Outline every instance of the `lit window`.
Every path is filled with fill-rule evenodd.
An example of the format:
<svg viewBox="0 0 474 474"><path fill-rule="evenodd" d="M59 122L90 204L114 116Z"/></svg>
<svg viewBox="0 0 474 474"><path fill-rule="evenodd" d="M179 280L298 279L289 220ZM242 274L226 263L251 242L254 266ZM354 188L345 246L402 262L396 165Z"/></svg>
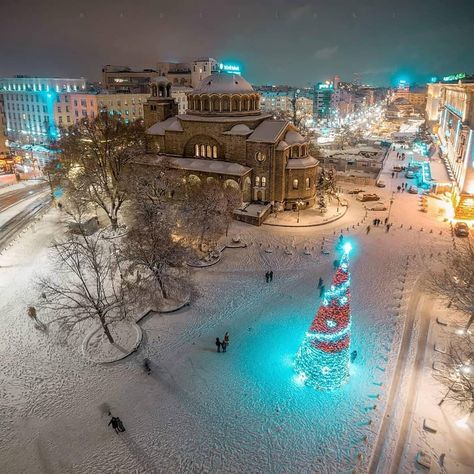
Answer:
<svg viewBox="0 0 474 474"><path fill-rule="evenodd" d="M214 145L212 148L212 154L213 158L217 158L218 156L217 146Z"/></svg>
<svg viewBox="0 0 474 474"><path fill-rule="evenodd" d="M266 177L262 177L261 180L262 187L266 187Z"/></svg>
<svg viewBox="0 0 474 474"><path fill-rule="evenodd" d="M195 144L195 156L198 157L200 156L200 148L198 144Z"/></svg>
<svg viewBox="0 0 474 474"><path fill-rule="evenodd" d="M212 147L209 145L207 145L206 150L206 155L208 158L212 158Z"/></svg>
<svg viewBox="0 0 474 474"><path fill-rule="evenodd" d="M201 153L199 154L203 157L207 156L206 155L206 148L204 144L202 144L200 148L201 148Z"/></svg>
<svg viewBox="0 0 474 474"><path fill-rule="evenodd" d="M293 182L293 189L297 190L299 185L298 179L294 179Z"/></svg>
<svg viewBox="0 0 474 474"><path fill-rule="evenodd" d="M261 152L257 152L256 155L256 160L261 163L261 162L265 161L266 158L265 154Z"/></svg>
<svg viewBox="0 0 474 474"><path fill-rule="evenodd" d="M259 187L260 185L260 177L256 176L255 179L255 186Z"/></svg>
<svg viewBox="0 0 474 474"><path fill-rule="evenodd" d="M306 178L305 181L306 189L310 189L310 183L311 185L310 178Z"/></svg>

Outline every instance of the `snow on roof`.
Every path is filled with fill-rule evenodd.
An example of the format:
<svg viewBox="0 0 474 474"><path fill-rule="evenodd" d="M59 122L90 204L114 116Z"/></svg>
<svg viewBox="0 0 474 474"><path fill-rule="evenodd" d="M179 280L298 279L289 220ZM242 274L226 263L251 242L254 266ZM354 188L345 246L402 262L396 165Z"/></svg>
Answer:
<svg viewBox="0 0 474 474"><path fill-rule="evenodd" d="M257 115L235 116L209 116L205 115L183 114L179 114L177 117L182 121L205 122L215 122L219 123L228 122L233 122L234 124L244 122L254 122L257 120L269 119L272 115L265 113L261 113Z"/></svg>
<svg viewBox="0 0 474 474"><path fill-rule="evenodd" d="M287 143L283 140L281 140L276 148L278 151L287 149L289 147L288 143Z"/></svg>
<svg viewBox="0 0 474 474"><path fill-rule="evenodd" d="M282 120L265 120L255 128L254 132L249 136L248 141L255 142L275 143L279 137L286 128L288 126L289 122Z"/></svg>
<svg viewBox="0 0 474 474"><path fill-rule="evenodd" d="M308 156L309 157L301 158L293 158L289 159L287 164L286 169L303 169L312 167L317 166L319 162L314 157Z"/></svg>
<svg viewBox="0 0 474 474"><path fill-rule="evenodd" d="M207 93L209 94L214 93L220 94L227 93L237 93L254 92L253 87L243 78L239 75L235 74L220 72L215 72L203 79L194 92L198 94Z"/></svg>
<svg viewBox="0 0 474 474"><path fill-rule="evenodd" d="M232 127L229 131L223 132L224 134L233 135L247 135L251 133L252 133L252 131L247 125L243 124L237 124Z"/></svg>
<svg viewBox="0 0 474 474"><path fill-rule="evenodd" d="M150 165L157 164L164 160L169 160L170 165L175 168L191 171L206 173L211 173L234 176L243 176L252 171L251 168L236 163L232 163L218 160L210 160L198 158L185 158L162 155L148 156L137 158L136 162L145 163Z"/></svg>
<svg viewBox="0 0 474 474"><path fill-rule="evenodd" d="M302 143L305 143L307 140L300 134L296 131L294 130L290 130L286 133L285 137L285 141L290 145Z"/></svg>
<svg viewBox="0 0 474 474"><path fill-rule="evenodd" d="M161 122L157 122L146 130L146 133L150 135L165 135L165 131L184 131L179 121L175 115Z"/></svg>

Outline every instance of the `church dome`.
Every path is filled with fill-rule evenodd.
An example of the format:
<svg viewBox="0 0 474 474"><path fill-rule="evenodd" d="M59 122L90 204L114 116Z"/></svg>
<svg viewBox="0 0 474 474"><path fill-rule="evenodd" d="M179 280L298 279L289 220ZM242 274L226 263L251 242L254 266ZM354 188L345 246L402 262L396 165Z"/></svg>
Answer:
<svg viewBox="0 0 474 474"><path fill-rule="evenodd" d="M197 88L187 94L188 100L187 114L213 116L237 116L260 115L260 95L253 88L249 82L239 75L223 72L215 72L210 75L201 81Z"/></svg>
<svg viewBox="0 0 474 474"><path fill-rule="evenodd" d="M216 72L203 79L194 92L197 93L218 94L228 93L239 93L254 92L253 87L244 78L239 75L235 74L220 72Z"/></svg>

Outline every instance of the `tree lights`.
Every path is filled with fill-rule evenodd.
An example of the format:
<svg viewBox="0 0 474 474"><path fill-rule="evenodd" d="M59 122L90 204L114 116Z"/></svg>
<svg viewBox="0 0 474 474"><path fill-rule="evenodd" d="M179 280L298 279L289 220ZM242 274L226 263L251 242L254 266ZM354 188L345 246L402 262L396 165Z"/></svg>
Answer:
<svg viewBox="0 0 474 474"><path fill-rule="evenodd" d="M337 388L347 381L349 374L350 350L350 275L348 269L348 256L352 246L347 242L343 247L343 253L340 264L333 278L331 287L323 296L321 305L307 333L297 354L295 367L298 380L319 390L332 390Z"/></svg>

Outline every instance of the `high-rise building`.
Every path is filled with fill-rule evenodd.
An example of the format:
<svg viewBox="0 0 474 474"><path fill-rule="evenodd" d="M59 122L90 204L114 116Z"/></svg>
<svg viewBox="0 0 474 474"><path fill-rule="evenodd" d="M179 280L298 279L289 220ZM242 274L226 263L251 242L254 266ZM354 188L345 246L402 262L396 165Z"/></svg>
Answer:
<svg viewBox="0 0 474 474"><path fill-rule="evenodd" d="M334 86L332 82L326 81L317 83L314 87L313 116L316 120L329 119L331 115L331 102L332 96L334 92Z"/></svg>
<svg viewBox="0 0 474 474"><path fill-rule="evenodd" d="M23 144L47 144L58 138L58 130L54 117L56 105L61 93L68 92L75 92L85 90L86 84L84 79L44 78L21 76L10 78L0 78L0 92L3 96L7 135L9 140Z"/></svg>

